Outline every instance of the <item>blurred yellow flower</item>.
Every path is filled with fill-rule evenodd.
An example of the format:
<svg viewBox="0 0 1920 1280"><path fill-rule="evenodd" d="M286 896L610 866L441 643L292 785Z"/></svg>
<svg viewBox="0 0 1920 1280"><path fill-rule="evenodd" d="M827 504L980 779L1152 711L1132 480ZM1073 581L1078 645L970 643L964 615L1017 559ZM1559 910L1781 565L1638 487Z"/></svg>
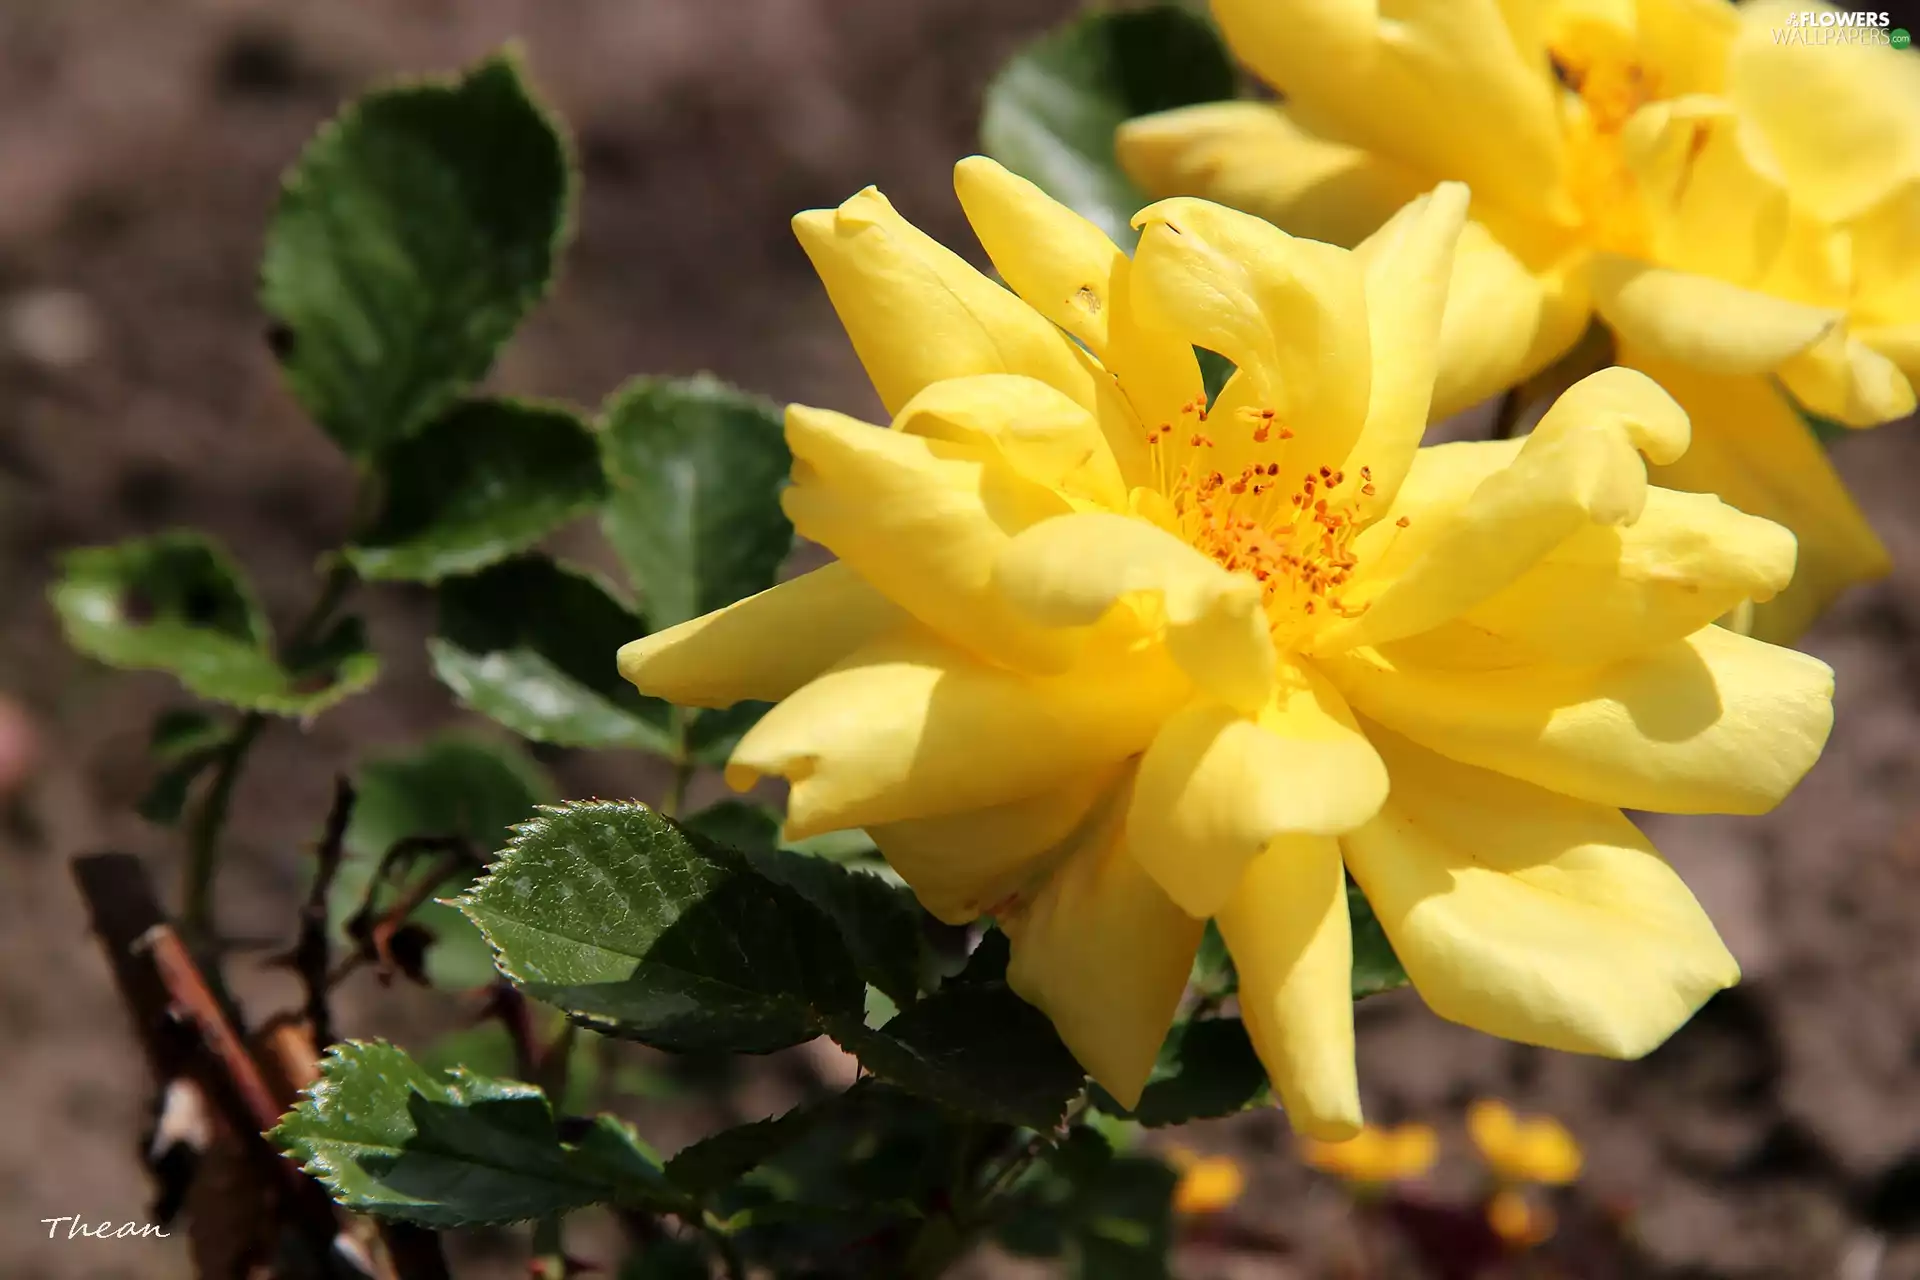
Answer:
<svg viewBox="0 0 1920 1280"><path fill-rule="evenodd" d="M789 781L788 837L864 827L931 913L953 923L994 915L1013 943L1009 978L1116 1099L1133 1106L1169 1027L1207 918L1215 917L1238 966L1242 1017L1295 1127L1324 1138L1358 1131L1346 871L1363 887L1415 986L1438 1013L1495 1034L1568 1050L1634 1057L1653 1048L1738 971L1697 902L1619 808L1756 813L1776 804L1817 757L1831 723L1831 672L1819 662L1708 625L1742 600L1772 596L1792 574L1792 535L1703 496L1649 488L1641 453L1668 463L1687 447L1687 417L1641 374L1609 369L1568 392L1527 440L1420 448L1452 250L1465 216L1465 189L1443 184L1352 252L1289 237L1264 221L1198 200L1146 208L1132 260L1089 223L990 161L957 166L961 202L1009 290L907 224L876 190L794 223L892 419L891 430L801 405L787 411L794 472L782 501L798 532L833 551L837 563L623 648L619 669L644 692L689 705L778 702L739 743L725 774L737 789L774 776ZM1209 405L1193 345L1222 352L1238 370Z"/></svg>
<svg viewBox="0 0 1920 1280"><path fill-rule="evenodd" d="M1364 1126L1355 1137L1336 1143L1303 1138L1299 1145L1302 1160L1312 1167L1360 1185L1383 1185L1416 1180L1429 1173L1438 1155L1437 1135L1429 1125L1408 1124L1390 1128Z"/></svg>
<svg viewBox="0 0 1920 1280"><path fill-rule="evenodd" d="M1471 1138L1488 1165L1500 1179L1510 1182L1527 1182L1556 1186L1570 1184L1578 1178L1583 1166L1583 1153L1578 1143L1563 1125L1551 1116L1520 1117L1498 1100L1481 1100L1469 1108L1468 1125Z"/></svg>
<svg viewBox="0 0 1920 1280"><path fill-rule="evenodd" d="M1230 1208L1241 1198L1245 1188L1245 1174L1237 1162L1226 1156L1199 1156L1185 1148L1173 1147L1166 1152L1168 1158L1179 1173L1173 1197L1173 1208L1177 1214L1192 1216L1214 1214Z"/></svg>
<svg viewBox="0 0 1920 1280"><path fill-rule="evenodd" d="M1781 40L1802 0L1733 5L1726 0L1414 0L1383 13L1375 0L1212 0L1233 49L1284 94L1285 106L1248 101L1201 105L1135 121L1121 130L1117 150L1129 174L1155 195L1204 195L1271 218L1290 232L1355 244L1413 195L1446 178L1471 184L1475 219L1462 239L1443 336L1436 417L1468 406L1540 370L1574 344L1596 311L1615 334L1620 362L1650 373L1693 415L1694 449L1654 471L1656 484L1707 493L1796 530L1802 552L1795 587L1754 619L1764 638L1791 639L1844 587L1885 573L1887 555L1780 385L1812 412L1859 427L1912 413L1920 367L1920 61L1878 43L1827 45Z"/></svg>
<svg viewBox="0 0 1920 1280"><path fill-rule="evenodd" d="M1508 1247L1517 1250L1531 1249L1551 1238L1557 1226L1555 1215L1549 1207L1534 1202L1523 1191L1503 1187L1488 1200L1485 1211L1489 1227Z"/></svg>

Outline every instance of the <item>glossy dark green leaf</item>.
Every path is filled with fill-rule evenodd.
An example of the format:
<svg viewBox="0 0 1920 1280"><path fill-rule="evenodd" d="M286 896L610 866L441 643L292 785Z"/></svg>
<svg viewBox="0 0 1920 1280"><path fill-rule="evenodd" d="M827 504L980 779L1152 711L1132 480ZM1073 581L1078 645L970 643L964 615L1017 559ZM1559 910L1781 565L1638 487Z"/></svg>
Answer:
<svg viewBox="0 0 1920 1280"><path fill-rule="evenodd" d="M269 230L262 270L262 305L277 320L276 349L296 397L345 450L366 457L426 426L487 372L498 350L546 288L568 229L574 188L564 139L550 116L531 98L514 57L485 60L458 81L417 82L375 92L356 101L314 139L288 175Z"/></svg>
<svg viewBox="0 0 1920 1280"><path fill-rule="evenodd" d="M768 806L742 800L726 799L681 820L681 826L719 844L741 851L773 850L780 847L782 821L778 812Z"/></svg>
<svg viewBox="0 0 1920 1280"><path fill-rule="evenodd" d="M546 809L519 829L507 853L460 903L497 949L501 969L530 993L610 1033L681 1051L769 1052L814 1037L827 1017L859 1017L865 986L833 923L799 893L760 874L745 856L683 831L638 803L591 802Z"/></svg>
<svg viewBox="0 0 1920 1280"><path fill-rule="evenodd" d="M270 1135L350 1209L437 1227L518 1221L603 1203L653 1209L677 1207L684 1201L665 1184L657 1159L628 1125L610 1116L599 1116L563 1141L546 1098L534 1085L477 1075L469 1070L431 1073L391 1044L348 1041L332 1047L322 1064L322 1077Z"/></svg>
<svg viewBox="0 0 1920 1280"><path fill-rule="evenodd" d="M755 867L765 876L796 891L832 921L865 980L903 1007L919 996L923 962L922 912L908 889L870 872L849 868L827 859L782 849L760 849L747 854Z"/></svg>
<svg viewBox="0 0 1920 1280"><path fill-rule="evenodd" d="M428 643L435 673L463 703L529 738L565 746L604 748L629 747L665 752L671 747L670 709L661 701L641 697L616 671L618 647L644 633L644 624L595 577L535 555L506 560L470 577L451 579L441 584L439 634Z"/></svg>
<svg viewBox="0 0 1920 1280"><path fill-rule="evenodd" d="M1095 1102L1105 1112L1130 1118L1151 1128L1232 1114L1269 1101L1267 1075L1239 1018L1211 1018L1177 1024L1165 1042L1137 1106L1131 1112L1119 1107L1112 1097L1096 1087Z"/></svg>
<svg viewBox="0 0 1920 1280"><path fill-rule="evenodd" d="M358 911L383 857L399 842L410 837L458 837L483 860L507 845L513 825L531 817L536 807L557 795L545 771L516 747L449 735L432 740L414 752L375 759L363 764L354 776L357 799L345 839L346 858L336 876L330 898L330 917L340 929ZM446 878L408 918L428 928L436 939L427 954L426 973L434 984L456 989L479 985L495 977L491 949L463 913L432 899L456 895L468 888L478 869L464 866ZM427 872L433 853L400 870L399 883L410 884ZM398 890L391 884L375 892L374 905L378 911L396 899Z"/></svg>
<svg viewBox="0 0 1920 1280"><path fill-rule="evenodd" d="M830 1028L836 1040L859 1058L863 1067L880 1078L968 1115L1043 1130L1056 1125L1085 1080L1081 1068L1059 1039L1047 1017L1000 982L950 982L876 1030L848 1021L836 1021Z"/></svg>
<svg viewBox="0 0 1920 1280"><path fill-rule="evenodd" d="M689 379L640 378L629 383L611 397L602 413L601 438L612 495L602 512L603 528L636 583L650 625L661 630L771 587L792 545L793 532L777 498L791 467L779 408L703 375Z"/></svg>
<svg viewBox="0 0 1920 1280"><path fill-rule="evenodd" d="M606 495L596 440L584 422L567 409L502 400L472 400L459 403L418 434L397 443L379 457L377 468L383 487L381 510L368 534L346 553L363 577L428 581L478 570L529 547L558 526L596 505Z"/></svg>
<svg viewBox="0 0 1920 1280"><path fill-rule="evenodd" d="M350 634L300 667L290 668L276 659L266 618L236 567L212 541L196 532L178 532L68 553L50 595L69 642L76 650L114 667L165 671L194 693L209 700L270 714L310 717L374 682L379 660Z"/></svg>
<svg viewBox="0 0 1920 1280"><path fill-rule="evenodd" d="M1114 132L1126 119L1174 107L1234 97L1236 90L1234 63L1208 19L1180 4L1164 3L1143 8L1095 10L1071 21L1017 53L988 87L980 126L984 151L1097 224L1124 248L1135 242L1129 219L1149 201L1119 169L1114 152Z"/></svg>
<svg viewBox="0 0 1920 1280"><path fill-rule="evenodd" d="M1353 951L1351 989L1355 1000L1409 985L1410 979L1398 959L1386 934L1358 885L1349 878L1347 888Z"/></svg>

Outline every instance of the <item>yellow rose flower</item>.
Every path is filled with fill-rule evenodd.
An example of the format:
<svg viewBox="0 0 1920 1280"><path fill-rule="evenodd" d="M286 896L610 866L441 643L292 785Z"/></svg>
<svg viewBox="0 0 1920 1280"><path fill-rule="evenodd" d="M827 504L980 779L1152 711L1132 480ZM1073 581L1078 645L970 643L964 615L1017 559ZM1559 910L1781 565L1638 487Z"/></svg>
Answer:
<svg viewBox="0 0 1920 1280"><path fill-rule="evenodd" d="M778 702L740 742L725 775L739 789L776 776L790 783L788 836L864 827L932 914L954 923L994 915L1013 943L1009 982L1046 1013L1091 1075L1127 1106L1135 1104L1181 997L1206 917L1216 917L1239 969L1241 1014L1296 1128L1333 1139L1358 1130L1345 867L1363 887L1417 989L1441 1015L1532 1044L1626 1056L1648 1052L1738 972L1698 904L1618 808L1756 813L1776 803L1815 760L1830 725L1831 672L1818 661L1708 625L1740 601L1772 595L1792 574L1792 535L1704 496L1649 488L1640 453L1668 463L1686 448L1687 417L1642 374L1609 369L1571 390L1528 439L1421 449L1445 287L1468 196L1454 183L1416 201L1353 252L1293 237L1252 216L1188 198L1148 207L1131 261L1091 224L986 159L957 167L963 206L1009 290L910 226L872 189L794 223L889 413L891 430L802 405L787 411L794 473L782 501L798 532L835 552L836 563L622 649L619 669L645 693L696 706ZM1220 351L1238 370L1209 406L1192 345Z"/></svg>
<svg viewBox="0 0 1920 1280"><path fill-rule="evenodd" d="M1475 220L1462 239L1444 332L1434 412L1443 417L1521 381L1573 346L1595 311L1613 331L1621 363L1652 374L1691 414L1695 445L1685 458L1655 469L1657 484L1718 495L1741 510L1782 522L1799 535L1801 565L1792 590L1756 616L1756 635L1790 641L1846 586L1885 574L1887 555L1781 386L1813 412L1859 427L1911 414L1920 365L1920 61L1881 44L1807 44L1786 38L1802 0L1734 5L1723 0L1413 0L1384 15L1375 0L1212 0L1232 48L1285 96L1285 106L1251 101L1205 104L1135 121L1121 130L1117 152L1128 173L1154 195L1201 195L1267 216L1291 232L1353 245L1415 194L1446 178L1471 184Z"/></svg>
<svg viewBox="0 0 1920 1280"><path fill-rule="evenodd" d="M1557 1120L1550 1116L1519 1117L1501 1101L1487 1099L1476 1102L1469 1110L1467 1120L1470 1137L1486 1163L1502 1181L1562 1186L1575 1182L1584 1166L1584 1155L1575 1137Z"/></svg>

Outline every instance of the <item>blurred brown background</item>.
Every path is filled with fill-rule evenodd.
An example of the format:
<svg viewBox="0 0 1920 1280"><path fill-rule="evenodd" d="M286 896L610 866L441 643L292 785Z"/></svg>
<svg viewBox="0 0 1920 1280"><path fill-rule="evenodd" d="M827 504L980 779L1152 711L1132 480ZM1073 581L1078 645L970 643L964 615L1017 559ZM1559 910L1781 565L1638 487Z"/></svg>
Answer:
<svg viewBox="0 0 1920 1280"><path fill-rule="evenodd" d="M518 36L539 86L573 127L585 173L579 232L556 291L501 361L499 386L592 404L630 373L711 370L766 395L869 414L877 405L785 223L875 182L914 220L977 259L948 186L950 162L971 150L981 87L1006 53L1077 6L1071 0L344 0L0 0L0 599L0 683L38 722L39 769L0 823L0 1277L183 1276L180 1241L47 1241L42 1217L144 1220L150 1191L133 1155L146 1106L142 1069L64 870L69 853L112 847L147 855L171 884L173 839L134 817L150 716L174 697L166 680L102 672L65 654L43 598L56 551L186 523L207 527L236 550L283 627L310 597L312 559L344 535L351 471L280 387L253 298L255 262L279 172L344 97L389 74L452 69ZM1458 1122L1467 1101L1489 1093L1562 1116L1589 1149L1588 1186L1634 1205L1639 1233L1674 1276L1920 1278L1920 1247L1868 1231L1915 1197L1887 1172L1920 1145L1920 517L1920 438L1909 423L1846 439L1836 453L1901 565L1890 582L1855 594L1807 643L1839 671L1839 724L1825 761L1770 818L1661 820L1655 833L1717 919L1749 978L1645 1063L1590 1062L1504 1044L1438 1022L1404 991L1363 1006L1360 1056L1371 1116L1436 1122L1449 1143L1438 1186L1471 1180ZM314 725L271 732L241 787L221 911L231 932L284 935L334 771L464 718L425 673L425 598L385 589L363 594L387 668L382 685ZM1190 1249L1182 1276L1333 1276L1347 1237L1341 1194L1297 1165L1277 1114L1199 1126L1183 1140L1244 1155L1252 1188L1237 1214L1288 1243L1280 1257ZM391 1033L446 1014L404 991L347 1005L345 1031ZM635 762L602 756L562 762L568 795L633 792ZM732 1099L739 1119L774 1111L804 1057ZM663 1114L650 1136L671 1149L696 1121ZM983 1259L977 1274L1032 1274L1021 1264ZM243 973L242 992L276 993L273 976Z"/></svg>

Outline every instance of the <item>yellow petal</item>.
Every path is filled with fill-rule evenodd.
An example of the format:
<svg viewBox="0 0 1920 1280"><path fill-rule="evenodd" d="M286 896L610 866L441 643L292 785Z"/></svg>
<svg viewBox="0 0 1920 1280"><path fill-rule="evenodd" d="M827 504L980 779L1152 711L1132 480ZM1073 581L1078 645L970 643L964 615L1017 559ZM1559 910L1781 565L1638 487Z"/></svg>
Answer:
<svg viewBox="0 0 1920 1280"><path fill-rule="evenodd" d="M787 830L790 838L992 807L1057 788L1145 749L1164 720L1189 698L1191 689L1156 648L1112 654L1091 649L1071 674L1038 678L982 663L920 628L911 627L865 646L776 706L743 737L726 770L728 783L741 791L768 775L791 782Z"/></svg>
<svg viewBox="0 0 1920 1280"><path fill-rule="evenodd" d="M1368 401L1371 362L1364 276L1351 254L1328 245L1291 237L1261 219L1203 201L1175 197L1148 207L1134 217L1142 232L1133 267L1135 300L1145 321L1232 360L1257 406L1271 409L1294 436L1289 455L1315 466L1344 460L1363 424ZM1224 414L1211 433L1218 438L1248 429ZM1224 453L1217 465L1231 474L1235 463Z"/></svg>
<svg viewBox="0 0 1920 1280"><path fill-rule="evenodd" d="M1364 274L1372 363L1369 403L1364 425L1344 467L1356 474L1367 465L1377 492L1372 504L1379 509L1390 504L1412 462L1428 418L1437 363L1436 354L1455 253L1466 219L1469 196L1465 186L1449 182L1408 205L1354 252Z"/></svg>
<svg viewBox="0 0 1920 1280"><path fill-rule="evenodd" d="M866 832L932 915L950 924L971 924L1021 888L1036 875L1047 854L1067 840L1084 821L1097 800L1113 789L1116 780L1112 769L1102 769L1034 795L984 809L868 826Z"/></svg>
<svg viewBox="0 0 1920 1280"><path fill-rule="evenodd" d="M1741 513L1711 495L1650 488L1641 518L1627 526L1589 525L1575 532L1509 585L1437 629L1394 644L1395 657L1422 666L1509 667L1556 663L1577 665L1609 663L1688 636L1748 601L1766 601L1785 588L1793 574L1797 544L1791 532L1777 524Z"/></svg>
<svg viewBox="0 0 1920 1280"><path fill-rule="evenodd" d="M1001 920L1012 946L1007 981L1017 993L1048 1014L1062 1040L1094 1078L1126 1108L1136 1105L1184 990L1205 924L1180 912L1126 852L1122 818L1125 796L1112 796L1103 812L1057 854L1058 867L1030 899L1024 899Z"/></svg>
<svg viewBox="0 0 1920 1280"><path fill-rule="evenodd" d="M1654 382L1630 369L1611 368L1587 377L1563 394L1524 442L1510 465L1480 481L1469 497L1437 521L1430 512L1406 517L1425 525L1420 556L1390 578L1368 558L1371 547L1359 547L1360 575L1349 595L1350 603L1366 605L1360 617L1328 629L1314 644L1318 653L1409 636L1446 622L1508 585L1572 534L1590 524L1628 524L1640 516L1647 488L1642 456L1668 462L1684 452L1689 434L1686 416ZM1391 538L1396 509L1379 521Z"/></svg>
<svg viewBox="0 0 1920 1280"><path fill-rule="evenodd" d="M1430 183L1378 156L1316 136L1300 126L1284 107L1262 102L1236 101L1196 104L1126 122L1115 137L1116 155L1127 176L1153 197L1196 196L1261 216L1296 235L1347 247L1358 244Z"/></svg>
<svg viewBox="0 0 1920 1280"><path fill-rule="evenodd" d="M1235 53L1282 93L1300 121L1318 133L1374 152L1422 172L1467 182L1478 196L1520 211L1540 207L1558 186L1562 157L1556 102L1558 95L1536 24L1521 25L1518 39L1496 0L1416 0L1387 7L1374 0L1305 0L1280 6L1268 0L1214 0L1212 9Z"/></svg>
<svg viewBox="0 0 1920 1280"><path fill-rule="evenodd" d="M1859 340L1887 357L1906 375L1910 382L1920 379L1920 322L1911 324L1862 327L1855 332Z"/></svg>
<svg viewBox="0 0 1920 1280"><path fill-rule="evenodd" d="M1684 457L1651 472L1655 484L1716 494L1742 511L1780 523L1793 531L1799 541L1795 580L1777 598L1756 610L1753 635L1783 643L1792 642L1847 587L1884 576L1890 566L1887 553L1839 478L1820 443L1784 396L1765 379L1713 377L1624 347L1619 358L1657 378L1689 412L1694 426L1693 443Z"/></svg>
<svg viewBox="0 0 1920 1280"><path fill-rule="evenodd" d="M1781 380L1799 402L1813 412L1850 426L1871 426L1905 417L1916 409L1915 389L1895 362L1843 329L1835 328L1813 346L1783 364L1778 371Z"/></svg>
<svg viewBox="0 0 1920 1280"><path fill-rule="evenodd" d="M1769 372L1817 342L1842 321L1839 312L1794 302L1707 277L1639 262L1611 254L1599 254L1590 270L1596 308L1619 337L1620 342L1708 373L1749 374Z"/></svg>
<svg viewBox="0 0 1920 1280"><path fill-rule="evenodd" d="M1637 0L1638 49L1663 92L1675 96L1687 94L1718 94L1725 84L1727 55L1739 24L1738 11L1723 0Z"/></svg>
<svg viewBox="0 0 1920 1280"><path fill-rule="evenodd" d="M1042 628L1082 628L1100 621L1127 597L1147 597L1159 603L1145 611L1164 623L1167 651L1197 685L1231 707L1250 713L1265 705L1273 687L1276 660L1258 584L1250 575L1231 573L1166 531L1140 518L1085 512L1034 525L1010 541L1000 555L993 581L1008 605Z"/></svg>
<svg viewBox="0 0 1920 1280"><path fill-rule="evenodd" d="M909 435L989 448L1017 473L1037 485L1116 510L1127 509L1127 491L1109 445L1093 414L1045 383L1016 375L995 374L949 379L932 384L909 401L893 423L894 429Z"/></svg>
<svg viewBox="0 0 1920 1280"><path fill-rule="evenodd" d="M1449 283L1441 333L1431 416L1436 420L1464 411L1542 370L1577 342L1590 320L1591 301L1579 259L1551 258L1534 267L1478 221L1470 221L1461 234Z"/></svg>
<svg viewBox="0 0 1920 1280"><path fill-rule="evenodd" d="M1015 533L1072 508L1064 497L1019 475L992 446L929 438L880 429L836 413L795 405L787 413L787 440L794 456L793 484L782 493L782 506L800 534L830 549L877 589L935 630L987 658L1025 667L1058 670L1069 662L1078 640L1052 632L1009 608L992 588L993 563Z"/></svg>
<svg viewBox="0 0 1920 1280"><path fill-rule="evenodd" d="M1142 325L1130 296L1130 261L1098 227L990 159L977 156L962 160L955 168L955 187L968 218L999 273L1036 310L1080 339L1119 382L1119 390L1139 422L1103 423L1114 433L1125 430L1137 441L1140 422L1156 423L1176 418L1181 405L1201 395L1203 386L1193 347L1178 336ZM1115 440L1115 453L1131 469L1125 442Z"/></svg>
<svg viewBox="0 0 1920 1280"><path fill-rule="evenodd" d="M1622 137L1623 154L1643 197L1642 206L1649 218L1654 256L1658 260L1741 286L1756 287L1781 249L1788 225L1788 199L1785 181L1750 122L1741 121L1723 99L1696 95L1647 104L1630 119Z"/></svg>
<svg viewBox="0 0 1920 1280"><path fill-rule="evenodd" d="M742 700L779 701L859 647L904 623L907 615L842 563L832 563L704 616L628 643L618 651L619 673L643 693L685 706L725 707Z"/></svg>
<svg viewBox="0 0 1920 1280"><path fill-rule="evenodd" d="M1050 384L1090 409L1096 408L1097 371L1065 335L1029 306L903 219L879 191L868 187L833 210L812 210L797 215L792 223L885 407L894 414L927 384L943 378L986 373L1018 373Z"/></svg>
<svg viewBox="0 0 1920 1280"><path fill-rule="evenodd" d="M1387 775L1337 693L1320 677L1304 666L1288 665L1280 694L1253 720L1217 703L1197 700L1168 721L1142 759L1128 819L1128 837L1135 857L1183 909L1198 918L1215 914L1232 895L1248 865L1275 837L1288 834L1336 835L1370 819L1386 797Z"/></svg>
<svg viewBox="0 0 1920 1280"><path fill-rule="evenodd" d="M1849 278L1846 283L1853 291L1853 317L1858 327L1920 327L1920 254L1913 253L1913 246L1920 241L1920 177L1899 187L1847 228ZM1920 360L1901 356L1876 342L1876 347L1896 360L1911 377L1920 377ZM1914 350L1911 338L1906 350Z"/></svg>
<svg viewBox="0 0 1920 1280"><path fill-rule="evenodd" d="M1819 660L1710 626L1684 640L1605 667L1545 667L1476 671L1403 666L1381 651L1359 650L1319 664L1356 712L1454 760L1498 771L1580 799L1619 807L1679 813L1760 813L1780 802L1816 760L1832 724L1832 671Z"/></svg>
<svg viewBox="0 0 1920 1280"><path fill-rule="evenodd" d="M1329 837L1299 836L1279 839L1253 862L1217 922L1238 970L1240 1013L1295 1132L1320 1140L1339 1141L1358 1133L1362 1118L1357 1082L1350 980L1352 952L1344 873L1337 841Z"/></svg>
<svg viewBox="0 0 1920 1280"><path fill-rule="evenodd" d="M1742 5L1739 31L1730 49L1727 92L1741 115L1756 122L1780 160L1796 197L1828 221L1843 221L1862 212L1901 182L1920 174L1920 66L1910 54L1881 45L1833 45L1781 42L1774 33L1787 28L1791 12L1813 6L1775 2Z"/></svg>
<svg viewBox="0 0 1920 1280"><path fill-rule="evenodd" d="M1392 777L1392 796L1379 818L1341 840L1347 861L1423 1000L1440 1016L1504 1038L1566 1051L1631 1059L1662 1044L1711 994L1738 981L1738 967L1685 885L1630 822L1618 812L1445 759L1387 733L1377 739Z"/></svg>

